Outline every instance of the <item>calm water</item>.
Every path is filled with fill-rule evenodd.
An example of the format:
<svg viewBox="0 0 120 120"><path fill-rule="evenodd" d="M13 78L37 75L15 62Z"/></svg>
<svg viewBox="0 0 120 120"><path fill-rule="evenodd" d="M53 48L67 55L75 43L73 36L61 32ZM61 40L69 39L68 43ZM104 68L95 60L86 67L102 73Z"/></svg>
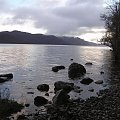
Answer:
<svg viewBox="0 0 120 120"><path fill-rule="evenodd" d="M80 86L83 90L80 94L78 93L71 92L71 98L75 99L79 97L83 98L83 99L87 98L91 96L96 96L96 92L97 92L102 89L104 89L104 85L107 84L107 85L111 84L111 78L114 78L118 80L117 76L118 78L119 71L115 72L113 72L115 68L113 63L112 54L112 53L109 48L105 47L92 47L70 46L62 46L42 45L0 45L0 73L13 73L14 77L12 81L6 82L0 85L1 92L4 93L2 96L5 97L16 100L21 103L29 103L30 105L31 106L26 109L26 112L30 112L37 108L34 105L33 101L36 96L40 95L44 96L45 92L39 92L37 89L37 85L44 83L49 84L50 86L49 97L45 97L50 100L51 100L54 95L54 82L57 81L63 81L74 82L75 84ZM104 84L102 85L97 85L93 83L87 86L80 84L80 80L75 80L73 81L68 79L68 69L69 65L73 62L76 62L84 65L87 71L87 74L83 77L89 77L95 80L104 80ZM56 65L63 65L67 68L64 70L62 70L57 73L51 72L51 68ZM91 62L94 64L91 66L85 66L86 61L87 62ZM87 91L91 88L94 88L95 92L91 92ZM34 94L27 94L27 92L34 92ZM104 71L104 74L100 74L101 71ZM75 60L71 61L70 60L71 58ZM111 75L112 72L112 77ZM2 92L5 91L7 92Z"/></svg>

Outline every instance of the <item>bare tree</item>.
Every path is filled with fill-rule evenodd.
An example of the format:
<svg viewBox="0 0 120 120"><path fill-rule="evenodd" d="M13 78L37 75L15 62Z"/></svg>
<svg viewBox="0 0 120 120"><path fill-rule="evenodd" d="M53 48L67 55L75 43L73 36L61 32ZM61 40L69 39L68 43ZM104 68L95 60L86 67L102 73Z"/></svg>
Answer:
<svg viewBox="0 0 120 120"><path fill-rule="evenodd" d="M119 53L120 55L120 46L119 48L120 44L120 0L118 1L113 1L115 2L111 5L107 5L109 6L105 9L107 9L107 13L106 13L102 15L101 16L102 20L105 21L105 26L106 32L105 36L101 39L101 42L113 48L113 50L115 54L115 58L118 59L120 57Z"/></svg>

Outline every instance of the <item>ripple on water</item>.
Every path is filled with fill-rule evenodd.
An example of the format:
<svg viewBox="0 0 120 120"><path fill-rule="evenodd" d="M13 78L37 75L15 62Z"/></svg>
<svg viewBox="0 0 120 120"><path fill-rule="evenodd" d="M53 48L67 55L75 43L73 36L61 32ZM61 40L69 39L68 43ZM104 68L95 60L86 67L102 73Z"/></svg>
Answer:
<svg viewBox="0 0 120 120"><path fill-rule="evenodd" d="M31 45L5 45L4 47L0 47L0 54L1 58L0 59L1 63L0 64L0 69L1 73L9 73L9 72L14 74L14 76L13 80L2 84L0 84L0 88L7 87L10 91L10 97L20 102L20 103L29 104L31 105L25 109L25 111L32 112L37 108L34 104L34 97L38 96L39 95L43 96L50 100L51 100L54 95L54 82L59 81L73 82L75 85L80 86L80 90L84 90L79 93L73 92L70 93L71 97L76 99L79 98L85 99L91 96L96 96L97 94L95 93L99 92L99 90L104 89L106 88L102 85L98 85L93 82L88 86L84 85L80 83L80 80L70 80L68 77L68 69L69 65L73 62L76 62L81 64L85 66L87 73L84 77L89 77L95 81L99 80L103 80L103 84L110 84L109 78L111 77L111 73L116 76L116 75L113 71L114 66L111 60L112 58L111 52L110 52L108 48L104 47L99 47L67 46L63 46ZM42 83L49 84L50 88L49 92L49 96L45 96L45 93L37 90L37 88L38 84L44 84ZM64 70L62 70L56 73L52 72L52 67L57 65L63 65L67 68ZM88 62L92 62L92 66L86 66L84 65ZM92 87L94 90L93 92L89 91ZM34 92L34 94L28 94L28 92ZM100 74L101 71L104 71L104 74ZM70 60L73 59L72 61Z"/></svg>

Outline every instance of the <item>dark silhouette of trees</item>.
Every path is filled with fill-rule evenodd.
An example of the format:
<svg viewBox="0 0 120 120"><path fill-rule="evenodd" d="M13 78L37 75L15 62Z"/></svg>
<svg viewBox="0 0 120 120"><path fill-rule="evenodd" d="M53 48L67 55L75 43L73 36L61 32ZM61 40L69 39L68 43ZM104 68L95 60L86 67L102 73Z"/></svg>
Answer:
<svg viewBox="0 0 120 120"><path fill-rule="evenodd" d="M115 54L115 58L117 59L120 58L120 0L118 1L113 1L115 2L111 5L107 5L109 6L105 9L107 9L107 13L106 13L102 15L101 16L102 20L105 21L105 27L106 31L105 35L101 40L102 44L103 42L104 44L109 46L112 47L113 50Z"/></svg>

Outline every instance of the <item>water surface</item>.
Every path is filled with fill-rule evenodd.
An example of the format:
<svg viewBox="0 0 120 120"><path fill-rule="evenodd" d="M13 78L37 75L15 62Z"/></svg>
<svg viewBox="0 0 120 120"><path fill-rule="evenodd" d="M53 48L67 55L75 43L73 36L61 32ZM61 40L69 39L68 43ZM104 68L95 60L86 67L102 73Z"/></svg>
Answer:
<svg viewBox="0 0 120 120"><path fill-rule="evenodd" d="M110 85L111 78L116 78L114 77L118 76L119 70L116 75L116 71L115 73L113 69L114 68L113 64L112 53L109 48L105 47L101 47L75 46L65 46L45 45L0 45L0 73L13 73L14 77L12 81L7 82L0 84L0 88L2 93L4 93L2 96L5 97L16 100L21 103L29 103L30 105L31 106L26 109L27 112L35 111L36 107L33 102L35 97L39 95L41 95L45 97L50 100L51 100L54 95L54 82L59 81L63 81L72 82L77 85L79 86L84 90L80 93L77 93L71 92L71 98L77 99L79 97L83 99L85 99L91 96L97 96L96 92L99 92L99 90L104 89L104 84ZM87 86L85 85L80 84L80 80L70 80L68 77L68 69L69 65L73 62L76 62L81 64L84 65L87 71L86 75L83 77L89 77L91 78L95 81L99 80L103 80L105 82L101 85L98 85L93 82L93 83ZM51 96L47 97L45 96L45 92L39 92L37 89L37 85L41 84L45 83L50 85L49 95ZM56 65L63 65L67 68L64 70L62 70L56 73L52 72L51 68ZM91 62L94 64L91 66L86 66L85 63L87 62ZM87 91L93 87L94 91L94 92ZM35 94L26 94L29 92L33 92ZM103 70L104 74L99 73ZM71 62L70 59L74 59ZM3 91L6 91L5 94ZM112 72L112 77L111 75Z"/></svg>

